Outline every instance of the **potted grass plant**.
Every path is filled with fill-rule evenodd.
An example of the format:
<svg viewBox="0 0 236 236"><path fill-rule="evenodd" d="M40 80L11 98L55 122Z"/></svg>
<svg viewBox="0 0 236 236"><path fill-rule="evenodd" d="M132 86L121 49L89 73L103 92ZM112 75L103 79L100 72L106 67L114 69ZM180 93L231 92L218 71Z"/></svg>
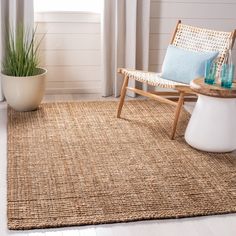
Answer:
<svg viewBox="0 0 236 236"><path fill-rule="evenodd" d="M25 28L21 26L17 29L15 34L11 31L7 37L6 44L6 51L5 56L2 63L2 82L3 92L7 102L12 108L18 111L31 111L37 109L43 98L45 89L46 76L47 70L39 67L39 62L38 51L41 40L36 43L35 34L36 30L30 34L29 32L24 29Z"/></svg>

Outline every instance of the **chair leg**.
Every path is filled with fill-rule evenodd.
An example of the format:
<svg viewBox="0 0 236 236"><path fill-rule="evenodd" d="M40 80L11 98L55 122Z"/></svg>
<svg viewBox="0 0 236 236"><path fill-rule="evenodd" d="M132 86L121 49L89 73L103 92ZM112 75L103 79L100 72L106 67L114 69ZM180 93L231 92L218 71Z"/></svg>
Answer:
<svg viewBox="0 0 236 236"><path fill-rule="evenodd" d="M117 118L120 118L121 111L123 106L126 93L128 84L129 78L128 76L125 76L124 81L122 86L120 99L117 112Z"/></svg>
<svg viewBox="0 0 236 236"><path fill-rule="evenodd" d="M177 125L178 121L182 106L183 106L184 98L184 92L180 92L178 103L176 108L175 113L174 121L171 135L171 139L173 140L175 136Z"/></svg>

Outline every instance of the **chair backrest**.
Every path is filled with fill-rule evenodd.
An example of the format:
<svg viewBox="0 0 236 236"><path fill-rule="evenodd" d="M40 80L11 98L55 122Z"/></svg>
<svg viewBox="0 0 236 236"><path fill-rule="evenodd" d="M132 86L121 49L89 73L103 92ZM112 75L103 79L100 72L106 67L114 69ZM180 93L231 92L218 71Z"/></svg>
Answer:
<svg viewBox="0 0 236 236"><path fill-rule="evenodd" d="M194 51L200 51L204 52L211 51L219 51L219 54L217 58L218 70L219 70L223 62L227 60L227 56L230 48L232 50L236 35L236 30L229 32L218 31L207 29L192 26L183 24L179 20L178 22L173 36L170 44L189 50Z"/></svg>

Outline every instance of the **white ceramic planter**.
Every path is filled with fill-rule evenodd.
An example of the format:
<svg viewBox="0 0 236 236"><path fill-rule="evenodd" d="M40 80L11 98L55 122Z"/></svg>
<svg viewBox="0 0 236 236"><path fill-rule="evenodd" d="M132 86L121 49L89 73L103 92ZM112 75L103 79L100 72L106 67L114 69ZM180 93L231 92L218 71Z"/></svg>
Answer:
<svg viewBox="0 0 236 236"><path fill-rule="evenodd" d="M46 79L46 73L47 73L46 69L39 68L41 73L37 75L33 76L25 77L17 77L9 76L2 74L2 80L3 92L7 102L12 108L18 111L31 111L37 109L42 100L42 99L44 95Z"/></svg>

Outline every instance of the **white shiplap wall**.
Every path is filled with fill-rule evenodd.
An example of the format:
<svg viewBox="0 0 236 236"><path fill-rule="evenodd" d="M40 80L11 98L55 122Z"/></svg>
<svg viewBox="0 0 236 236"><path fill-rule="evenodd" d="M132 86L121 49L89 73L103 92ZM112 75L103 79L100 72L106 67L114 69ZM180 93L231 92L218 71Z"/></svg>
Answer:
<svg viewBox="0 0 236 236"><path fill-rule="evenodd" d="M152 0L151 4L150 35L150 46L149 69L152 71L160 71L161 67L165 54L166 49L169 43L174 29L177 21L179 18L184 23L207 28L226 31L231 31L236 28L236 0ZM236 63L236 50L233 51L234 62ZM235 45L233 49L236 49Z"/></svg>
<svg viewBox="0 0 236 236"><path fill-rule="evenodd" d="M37 36L39 39L43 37L40 49L40 57L41 65L48 69L47 80L47 84L46 93L100 93L100 86L101 82L100 69L100 15L95 13L71 12L45 12L43 13L36 13L35 17L37 26Z"/></svg>
<svg viewBox="0 0 236 236"><path fill-rule="evenodd" d="M95 13L69 12L49 12L45 13L36 13L36 21L38 25L38 38L45 34L41 47L41 64L48 69L48 74L47 93L100 93L101 80L100 69L100 15ZM149 69L152 71L160 71L164 56L177 20L181 19L183 23L219 30L230 31L236 27L236 0L152 0L151 5L150 34L150 46ZM233 51L234 62L236 63L236 50Z"/></svg>

